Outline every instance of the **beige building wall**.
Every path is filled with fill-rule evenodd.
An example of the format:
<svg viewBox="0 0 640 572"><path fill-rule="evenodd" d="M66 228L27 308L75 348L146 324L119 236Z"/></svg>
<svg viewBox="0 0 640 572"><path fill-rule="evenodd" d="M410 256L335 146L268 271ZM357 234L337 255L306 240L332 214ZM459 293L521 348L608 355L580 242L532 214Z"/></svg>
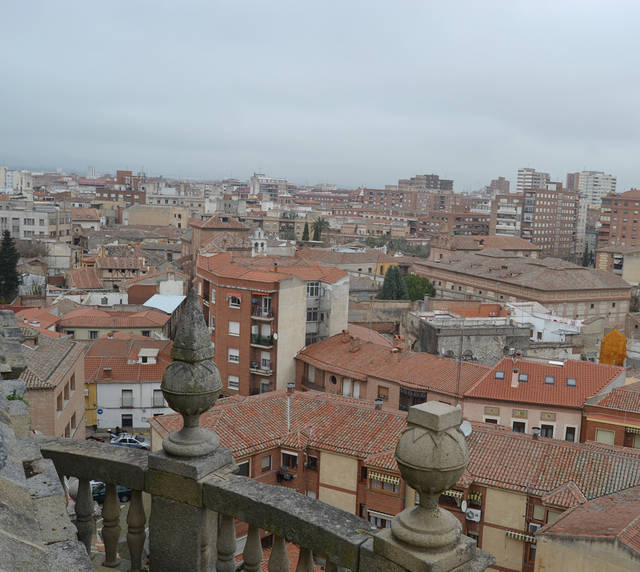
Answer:
<svg viewBox="0 0 640 572"><path fill-rule="evenodd" d="M511 538L506 535L506 529L518 532L523 532L526 524L525 518L527 505L527 495L487 487L486 492L485 508L483 516L482 543L482 549L495 555L497 564L501 569L522 570L524 543Z"/></svg>
<svg viewBox="0 0 640 572"><path fill-rule="evenodd" d="M178 228L186 228L191 214L190 209L184 207L168 206L156 206L134 205L125 210L123 214L123 224L134 225L161 226L172 226Z"/></svg>
<svg viewBox="0 0 640 572"><path fill-rule="evenodd" d="M277 313L278 325L282 324L283 328L276 331L278 337L277 342L276 365L277 369L276 378L276 390L286 389L288 382L295 381L295 355L305 346L306 322L306 282L293 277L280 282Z"/></svg>
<svg viewBox="0 0 640 572"><path fill-rule="evenodd" d="M328 336L330 337L341 332L348 327L349 297L349 278L348 276L334 284L329 284L323 285L326 289L330 291L331 301L331 307L329 319L329 332Z"/></svg>
<svg viewBox="0 0 640 572"><path fill-rule="evenodd" d="M623 279L631 284L636 285L640 284L640 252L630 252L624 255L623 271L622 276Z"/></svg>
<svg viewBox="0 0 640 572"><path fill-rule="evenodd" d="M320 462L319 489L319 500L346 511L352 514L356 512L356 499L358 476L358 461L354 458L330 453L322 452Z"/></svg>
<svg viewBox="0 0 640 572"><path fill-rule="evenodd" d="M582 416L580 409L573 411L550 407L543 407L532 405L465 398L463 404L463 412L464 418L473 421L484 422L489 418L498 420L498 425L512 427L512 421L524 422L526 427L526 433L532 434L532 427L541 427L541 424L554 426L554 438L564 440L566 428L571 427L575 428L575 442L579 441ZM526 417L519 416L521 412L526 412Z"/></svg>
<svg viewBox="0 0 640 572"><path fill-rule="evenodd" d="M143 335L142 331L150 331L152 340L154 336L153 331L163 336L163 328L161 327L124 328L98 328L74 327L71 326L67 327L63 327L62 332L66 334L70 331L74 332L73 339L76 340L90 340L90 331L98 331L97 337L99 338L107 335L108 333L116 331L122 331L132 334ZM165 335L162 339L168 339Z"/></svg>
<svg viewBox="0 0 640 572"><path fill-rule="evenodd" d="M543 535L538 537L535 565L535 572L591 572L603 570L610 572L630 572L640 570L640 558L635 557L628 551L611 541L579 539L574 537L563 538Z"/></svg>

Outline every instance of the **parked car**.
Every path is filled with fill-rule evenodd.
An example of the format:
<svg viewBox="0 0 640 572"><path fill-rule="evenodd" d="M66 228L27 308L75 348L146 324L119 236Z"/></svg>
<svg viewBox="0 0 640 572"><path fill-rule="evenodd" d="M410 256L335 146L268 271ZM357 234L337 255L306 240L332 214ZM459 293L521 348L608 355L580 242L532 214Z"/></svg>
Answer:
<svg viewBox="0 0 640 572"><path fill-rule="evenodd" d="M103 504L105 499L106 493L106 487L105 483L101 482L96 482L92 481L92 496L94 500L100 504ZM120 502L127 502L131 497L132 489L119 485L117 487L117 492L118 498Z"/></svg>
<svg viewBox="0 0 640 572"><path fill-rule="evenodd" d="M127 433L123 433L117 436L116 436L111 439L110 444L135 448L139 448L149 450L150 446L148 442L141 438Z"/></svg>

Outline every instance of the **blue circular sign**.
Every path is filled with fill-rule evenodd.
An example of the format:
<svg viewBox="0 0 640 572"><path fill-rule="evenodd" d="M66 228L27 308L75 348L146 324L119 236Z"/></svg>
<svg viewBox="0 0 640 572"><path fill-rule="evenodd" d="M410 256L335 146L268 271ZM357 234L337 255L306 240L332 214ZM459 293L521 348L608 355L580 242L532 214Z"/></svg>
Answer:
<svg viewBox="0 0 640 572"><path fill-rule="evenodd" d="M103 409L97 409L97 414L101 414L103 413Z"/></svg>

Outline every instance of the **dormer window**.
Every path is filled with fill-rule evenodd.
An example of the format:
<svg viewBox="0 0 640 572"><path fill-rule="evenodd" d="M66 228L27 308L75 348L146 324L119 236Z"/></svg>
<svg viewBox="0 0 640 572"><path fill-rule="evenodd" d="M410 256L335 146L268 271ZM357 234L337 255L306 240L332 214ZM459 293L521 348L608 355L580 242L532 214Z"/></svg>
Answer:
<svg viewBox="0 0 640 572"><path fill-rule="evenodd" d="M503 370L499 370L495 372L495 379L501 380L505 379L505 373Z"/></svg>
<svg viewBox="0 0 640 572"><path fill-rule="evenodd" d="M520 373L519 378L519 382L528 382L528 374L526 373Z"/></svg>
<svg viewBox="0 0 640 572"><path fill-rule="evenodd" d="M574 387L577 385L577 379L574 377L568 377L567 380L567 386Z"/></svg>
<svg viewBox="0 0 640 572"><path fill-rule="evenodd" d="M545 384L552 385L556 384L555 383L555 376L550 375L546 375L548 376L545 376Z"/></svg>

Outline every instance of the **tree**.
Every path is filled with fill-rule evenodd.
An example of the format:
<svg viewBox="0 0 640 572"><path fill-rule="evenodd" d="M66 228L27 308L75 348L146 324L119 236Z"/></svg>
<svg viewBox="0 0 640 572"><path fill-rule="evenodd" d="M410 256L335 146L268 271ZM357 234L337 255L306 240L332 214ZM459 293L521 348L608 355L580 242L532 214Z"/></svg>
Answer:
<svg viewBox="0 0 640 572"><path fill-rule="evenodd" d="M310 239L310 234L308 222L305 222L304 228L303 230L302 241L309 241Z"/></svg>
<svg viewBox="0 0 640 572"><path fill-rule="evenodd" d="M0 247L0 301L7 303L12 302L18 292L19 276L17 270L17 265L19 258L19 254L14 241L9 231L5 229Z"/></svg>
<svg viewBox="0 0 640 572"><path fill-rule="evenodd" d="M391 266L387 271L382 287L378 293L378 299L389 300L405 300L409 298L406 282L403 279L397 266Z"/></svg>
<svg viewBox="0 0 640 572"><path fill-rule="evenodd" d="M314 222L312 226L313 230L313 241L321 241L321 236L324 231L330 229L329 224L327 220L322 217L318 217Z"/></svg>
<svg viewBox="0 0 640 572"><path fill-rule="evenodd" d="M413 301L425 299L424 298L426 294L430 297L435 297L436 292L435 288L429 279L423 276L419 276L414 274L411 274L404 277L408 292L409 299Z"/></svg>

